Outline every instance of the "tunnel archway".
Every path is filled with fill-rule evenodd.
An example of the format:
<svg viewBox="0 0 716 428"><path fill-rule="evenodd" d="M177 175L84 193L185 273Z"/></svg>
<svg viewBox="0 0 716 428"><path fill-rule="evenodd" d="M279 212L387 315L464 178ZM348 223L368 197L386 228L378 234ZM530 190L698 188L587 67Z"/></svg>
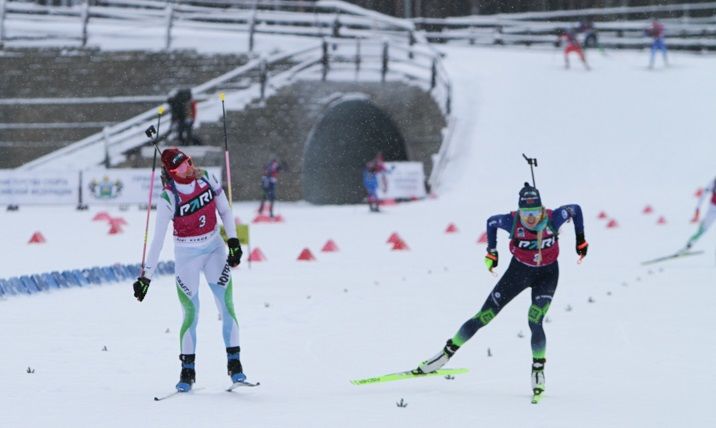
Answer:
<svg viewBox="0 0 716 428"><path fill-rule="evenodd" d="M382 152L386 161L408 160L404 138L391 118L365 96L353 96L344 97L331 103L312 129L305 144L302 183L304 200L316 204L346 204L359 203L366 197L362 182L362 173L364 165L378 153Z"/></svg>

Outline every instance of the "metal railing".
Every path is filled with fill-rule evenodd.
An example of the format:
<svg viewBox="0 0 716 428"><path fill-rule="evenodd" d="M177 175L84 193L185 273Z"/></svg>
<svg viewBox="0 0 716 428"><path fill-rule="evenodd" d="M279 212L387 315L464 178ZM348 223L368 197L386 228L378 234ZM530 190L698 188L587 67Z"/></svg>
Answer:
<svg viewBox="0 0 716 428"><path fill-rule="evenodd" d="M327 38L312 46L253 60L214 79L192 88L192 93L198 99L205 99L198 105L204 122L217 121L221 119L221 108L218 102L218 93L224 91L227 109L240 109L255 100L262 100L278 89L289 84L298 78L374 80L399 80L418 85L430 92L446 116L451 114L451 84L439 54L424 45L401 44L391 40L335 39ZM126 153L148 143L145 134L146 128L157 121L157 109L151 109L128 120L108 127L101 132L41 157L21 166L20 170L30 170L41 167L75 168L80 169L102 164L109 160L110 165L120 163L126 159ZM159 138L165 138L170 134L167 125L159 128Z"/></svg>
<svg viewBox="0 0 716 428"><path fill-rule="evenodd" d="M84 47L90 42L95 24L140 24L145 28L162 29L164 49L171 49L175 31L182 29L205 29L244 32L249 35L247 50L253 52L255 37L259 34L278 34L317 37L334 37L365 38L374 37L376 33L415 40L414 23L382 14L343 1L331 0L321 0L314 2L282 2L248 1L228 2L221 8L222 2L200 2L193 1L189 4L170 1L144 0L99 0L91 5L86 1L70 6L48 6L13 0L0 0L0 45L18 41L62 38L69 44ZM12 31L6 30L9 22L14 23Z"/></svg>

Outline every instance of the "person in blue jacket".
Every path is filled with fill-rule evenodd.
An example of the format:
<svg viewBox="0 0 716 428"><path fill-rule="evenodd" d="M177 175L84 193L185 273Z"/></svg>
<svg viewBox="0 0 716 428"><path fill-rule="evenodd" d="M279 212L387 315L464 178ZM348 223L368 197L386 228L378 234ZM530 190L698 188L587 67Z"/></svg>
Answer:
<svg viewBox="0 0 716 428"><path fill-rule="evenodd" d="M518 211L491 216L487 221L488 247L484 262L490 272L498 265L497 230L501 228L510 234L509 249L513 256L509 266L492 291L477 314L467 320L437 355L421 363L413 372L417 374L434 372L444 366L453 355L479 330L493 320L506 305L525 289L530 288L532 303L528 312L528 324L531 331L531 345L533 360L531 377L533 393L539 396L545 389L544 367L546 362L546 338L542 323L551 303L557 287L559 272L558 262L559 246L558 236L560 227L569 220L573 219L576 238L576 252L582 258L587 255L588 245L585 239L583 217L581 207L576 204L564 205L552 211L543 207L539 191L526 182L519 194Z"/></svg>

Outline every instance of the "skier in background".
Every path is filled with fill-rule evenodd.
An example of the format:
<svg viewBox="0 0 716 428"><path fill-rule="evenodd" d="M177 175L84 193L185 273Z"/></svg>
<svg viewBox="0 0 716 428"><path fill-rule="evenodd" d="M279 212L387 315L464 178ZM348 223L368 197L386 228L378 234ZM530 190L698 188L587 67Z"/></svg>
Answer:
<svg viewBox="0 0 716 428"><path fill-rule="evenodd" d="M688 241L686 245L687 250L691 248L696 241L702 237L716 220L716 178L714 178L713 182L705 188L700 197L695 210L692 222L698 222L700 217L700 207L704 199L710 196L710 202L705 215L699 224L697 231Z"/></svg>
<svg viewBox="0 0 716 428"><path fill-rule="evenodd" d="M183 321L180 333L181 367L180 379L176 386L179 392L189 391L195 381L195 366L196 332L199 308L199 280L202 271L213 293L223 321L223 337L226 349L228 373L233 383L246 380L240 360L239 329L233 305L233 289L230 268L238 266L242 253L229 203L216 177L194 166L191 158L176 148L167 148L161 155L164 188L158 204L154 236L142 275L134 284L134 295L141 303L146 295L164 242L164 238L170 219L174 224L176 288L183 311ZM228 257L217 224L217 210L228 236Z"/></svg>
<svg viewBox="0 0 716 428"><path fill-rule="evenodd" d="M566 45L564 51L565 68L570 69L569 54L572 52L576 52L582 62L587 70L590 70L590 67L587 62L584 52L581 45L578 40L577 35L577 29L570 28L569 30L563 31L559 38L559 41L564 40L566 41Z"/></svg>
<svg viewBox="0 0 716 428"><path fill-rule="evenodd" d="M656 52L661 51L665 67L668 66L667 51L666 45L664 40L665 26L659 22L658 19L654 19L650 28L645 31L646 35L653 38L650 53L650 59L649 68L653 69L655 60Z"/></svg>
<svg viewBox="0 0 716 428"><path fill-rule="evenodd" d="M582 258L587 255L588 245L584 237L583 215L580 206L576 204L565 205L553 211L543 207L538 190L526 183L519 193L518 211L505 214L491 216L487 221L488 248L485 263L490 273L498 265L497 228L510 232L510 252L514 255L509 266L492 291L477 314L465 322L437 355L421 363L413 372L417 374L434 372L439 369L480 329L492 321L509 302L526 288L531 288L532 302L528 314L528 322L531 332L531 345L533 358L531 379L534 396L539 397L545 389L544 369L546 360L546 338L542 323L550 305L557 286L559 273L557 259L559 254L558 235L559 228L569 219L573 219L576 236L576 253Z"/></svg>
<svg viewBox="0 0 716 428"><path fill-rule="evenodd" d="M274 204L276 196L276 189L278 174L282 169L282 167L274 155L271 160L265 165L261 179L262 197L258 211L259 214L263 214L265 202L268 201L269 210L269 214L272 219L274 216Z"/></svg>
<svg viewBox="0 0 716 428"><path fill-rule="evenodd" d="M382 152L379 152L374 159L367 162L363 170L363 184L367 194L367 201L371 212L380 212L379 205L380 201L377 194L379 183L379 175L382 181L383 187L384 189L387 185L384 174L385 168Z"/></svg>

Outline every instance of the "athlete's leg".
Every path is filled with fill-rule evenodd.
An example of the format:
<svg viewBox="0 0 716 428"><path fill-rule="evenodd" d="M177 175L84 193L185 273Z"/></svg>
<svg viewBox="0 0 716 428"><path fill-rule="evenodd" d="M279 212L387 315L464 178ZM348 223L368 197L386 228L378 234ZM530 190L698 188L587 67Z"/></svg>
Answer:
<svg viewBox="0 0 716 428"><path fill-rule="evenodd" d="M546 352L546 337L543 326L543 320L549 308L557 286L559 274L559 270L557 262L541 268L536 280L532 285L532 293L531 291L532 302L528 314L528 322L531 333L531 346L534 359L544 359Z"/></svg>
<svg viewBox="0 0 716 428"><path fill-rule="evenodd" d="M484 303L480 311L474 316L464 323L452 339L453 344L460 347L467 341L481 328L488 324L507 304L530 284L532 280L532 273L536 268L529 267L519 262L513 258L507 270L498 282Z"/></svg>
<svg viewBox="0 0 716 428"><path fill-rule="evenodd" d="M658 41L656 40L652 43L650 51L650 57L649 68L653 68L656 52L658 49Z"/></svg>
<svg viewBox="0 0 716 428"><path fill-rule="evenodd" d="M219 244L214 247L212 252L208 257L203 268L206 280L210 287L214 297L217 308L221 316L223 327L223 337L226 348L239 346L239 329L234 307L233 298L233 288L231 276L231 270L227 262L226 249L221 240L217 240Z"/></svg>
<svg viewBox="0 0 716 428"><path fill-rule="evenodd" d="M196 346L196 329L199 311L199 296L198 294L199 276L203 259L196 249L192 248L175 247L175 256L176 288L183 312L183 320L180 332L180 344L181 354L195 354Z"/></svg>
<svg viewBox="0 0 716 428"><path fill-rule="evenodd" d="M430 373L443 367L459 348L481 328L488 324L498 313L506 305L528 285L533 280L531 271L535 269L522 264L513 258L507 270L494 288L478 313L463 324L455 336L448 340L443 349L437 354L419 364L417 372Z"/></svg>
<svg viewBox="0 0 716 428"><path fill-rule="evenodd" d="M711 204L703 219L699 224L698 228L696 232L689 240L687 244L687 248L689 248L699 239L705 234L710 227L716 220L716 205Z"/></svg>

